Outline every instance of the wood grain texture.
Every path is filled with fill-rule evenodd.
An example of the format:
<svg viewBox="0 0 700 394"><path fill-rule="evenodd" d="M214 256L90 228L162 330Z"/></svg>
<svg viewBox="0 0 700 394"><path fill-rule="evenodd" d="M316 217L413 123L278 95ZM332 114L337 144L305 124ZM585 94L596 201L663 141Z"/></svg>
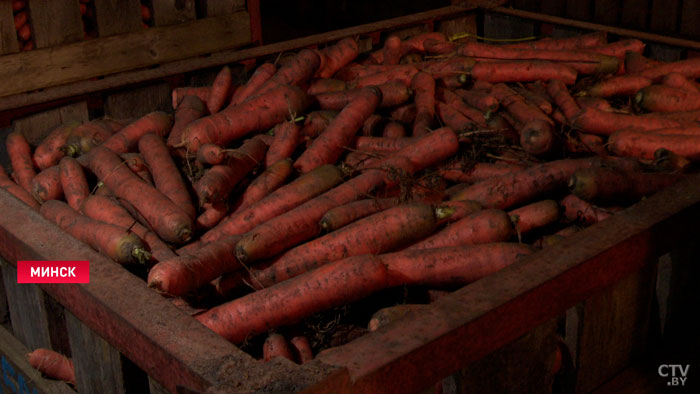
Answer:
<svg viewBox="0 0 700 394"><path fill-rule="evenodd" d="M96 39L64 46L44 51L32 51L0 57L0 78L5 82L0 87L0 96L63 84L71 82L154 65L241 46L249 42L249 29L246 14L237 13L218 17L209 18L171 26L150 28L146 31Z"/></svg>
<svg viewBox="0 0 700 394"><path fill-rule="evenodd" d="M700 15L700 0L683 0L683 5L681 13L680 33L691 37L696 40L700 40L700 23L698 20L698 15Z"/></svg>
<svg viewBox="0 0 700 394"><path fill-rule="evenodd" d="M594 22L609 25L616 25L619 20L620 6L618 1L602 0L594 0L593 20Z"/></svg>
<svg viewBox="0 0 700 394"><path fill-rule="evenodd" d="M107 97L105 104L105 115L119 119L140 117L150 112L157 111L172 112L172 103L170 86L166 83L159 83L161 84L152 85L133 89L113 94Z"/></svg>
<svg viewBox="0 0 700 394"><path fill-rule="evenodd" d="M100 37L106 37L118 34L142 30L141 19L140 0L95 0L95 10L97 22L98 33Z"/></svg>
<svg viewBox="0 0 700 394"><path fill-rule="evenodd" d="M12 0L0 0L0 55L19 52L19 48L17 36L15 28L12 7Z"/></svg>
<svg viewBox="0 0 700 394"><path fill-rule="evenodd" d="M542 0L540 8L541 12L549 15L562 16L564 15L566 2L559 0Z"/></svg>
<svg viewBox="0 0 700 394"><path fill-rule="evenodd" d="M229 14L238 11L246 9L246 4L245 0L206 0L206 16L215 16Z"/></svg>
<svg viewBox="0 0 700 394"><path fill-rule="evenodd" d="M37 146L45 136L61 124L73 121L83 122L88 120L87 102L80 102L31 115L26 117L17 119L13 121L13 130L22 132L25 136L30 144Z"/></svg>
<svg viewBox="0 0 700 394"><path fill-rule="evenodd" d="M661 33L674 33L678 31L678 20L681 0L653 0L651 5L650 24L650 30Z"/></svg>
<svg viewBox="0 0 700 394"><path fill-rule="evenodd" d="M566 10L565 15L570 18L586 21L590 21L592 18L592 4L591 0L566 0Z"/></svg>
<svg viewBox="0 0 700 394"><path fill-rule="evenodd" d="M476 35L477 33L477 25L476 14L470 14L470 15L442 21L438 21L434 29L443 33L448 37L451 37L460 34L466 33Z"/></svg>
<svg viewBox="0 0 700 394"><path fill-rule="evenodd" d="M534 35L534 24L529 21L511 17L493 14L486 14L484 17L483 30L484 28L484 36L488 38L505 39L516 39L526 37L530 37Z"/></svg>
<svg viewBox="0 0 700 394"><path fill-rule="evenodd" d="M156 26L162 26L182 23L196 18L195 0L152 0L153 16L154 22Z"/></svg>
<svg viewBox="0 0 700 394"><path fill-rule="evenodd" d="M645 0L622 0L620 24L625 27L640 30L644 30L648 27L647 20L649 13L649 1Z"/></svg>
<svg viewBox="0 0 700 394"><path fill-rule="evenodd" d="M34 41L37 48L45 48L80 41L82 40L84 35L78 1L76 0L54 0L50 1L38 1L28 2L29 12Z"/></svg>

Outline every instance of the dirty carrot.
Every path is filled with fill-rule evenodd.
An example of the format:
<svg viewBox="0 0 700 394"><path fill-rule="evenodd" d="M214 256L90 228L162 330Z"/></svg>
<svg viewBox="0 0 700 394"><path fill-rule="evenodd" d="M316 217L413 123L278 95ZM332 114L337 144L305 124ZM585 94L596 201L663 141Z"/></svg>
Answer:
<svg viewBox="0 0 700 394"><path fill-rule="evenodd" d="M273 130L274 137L265 158L265 165L270 166L284 159L290 158L301 142L301 127L292 121L279 123Z"/></svg>
<svg viewBox="0 0 700 394"><path fill-rule="evenodd" d="M504 241L510 239L514 234L513 225L508 215L500 210L489 209L478 211L459 220L450 224L446 228L423 240L412 245L407 249L423 249L486 243Z"/></svg>
<svg viewBox="0 0 700 394"><path fill-rule="evenodd" d="M560 205L563 210L563 216L570 222L580 223L584 225L591 225L608 218L608 217L612 216L612 213L603 209L597 207L581 199L573 194L571 194L561 200Z"/></svg>
<svg viewBox="0 0 700 394"><path fill-rule="evenodd" d="M634 202L676 182L682 178L681 174L646 173L638 172L622 171L611 168L597 168L581 169L575 172L569 181L569 189L578 197L586 201L596 203L603 203Z"/></svg>
<svg viewBox="0 0 700 394"><path fill-rule="evenodd" d="M508 44L502 45L506 48L517 49L530 49L534 50L538 49L555 50L567 50L585 48L595 47L607 44L607 33L603 32L594 32L575 36L563 38L544 38L539 40Z"/></svg>
<svg viewBox="0 0 700 394"><path fill-rule="evenodd" d="M553 200L542 200L508 212L518 234L524 234L534 229L547 226L558 221L561 215L559 204Z"/></svg>
<svg viewBox="0 0 700 394"><path fill-rule="evenodd" d="M211 89L210 85L203 87L181 87L173 89L172 96L172 106L175 111L182 102L186 96L195 96L199 98L205 106L208 100Z"/></svg>
<svg viewBox="0 0 700 394"><path fill-rule="evenodd" d="M77 161L70 157L63 157L59 163L61 185L67 202L72 209L79 211L83 202L90 194L90 189L83 169Z"/></svg>
<svg viewBox="0 0 700 394"><path fill-rule="evenodd" d="M396 65L400 63L401 57L401 39L395 35L390 35L385 41L383 51L383 64L388 65Z"/></svg>
<svg viewBox="0 0 700 394"><path fill-rule="evenodd" d="M93 148L101 144L112 136L116 132L123 128L127 122L104 118L106 119L97 119L83 124L75 128L66 140L65 144L61 149L67 156L76 157L88 152Z"/></svg>
<svg viewBox="0 0 700 394"><path fill-rule="evenodd" d="M493 83L506 82L528 82L532 81L558 79L569 85L576 83L577 75L576 70L567 65L544 61L528 60L530 61L490 62L479 62L472 67L470 71L472 78Z"/></svg>
<svg viewBox="0 0 700 394"><path fill-rule="evenodd" d="M187 95L182 100L180 105L175 109L173 127L168 135L167 144L168 146L172 147L178 144L182 141L184 130L188 124L206 115L206 104L199 97L192 95Z"/></svg>
<svg viewBox="0 0 700 394"><path fill-rule="evenodd" d="M363 94L363 89L352 89L350 90L322 93L315 96L316 101L321 109L328 110L341 110L351 102ZM393 107L405 103L412 96L412 91L406 86L399 82L391 81L377 86L382 93L382 98L379 105L381 107Z"/></svg>
<svg viewBox="0 0 700 394"><path fill-rule="evenodd" d="M277 357L285 358L291 361L294 361L294 357L289 343L284 336L278 333L271 333L264 342L263 347L263 361L267 362Z"/></svg>
<svg viewBox="0 0 700 394"><path fill-rule="evenodd" d="M599 135L608 136L619 130L631 127L643 130L650 130L681 126L680 122L660 117L646 117L606 112L593 107L585 107L576 115L572 126L579 129L584 132Z"/></svg>
<svg viewBox="0 0 700 394"><path fill-rule="evenodd" d="M406 131L404 127L401 123L393 121L389 121L391 122L386 123L382 132L382 137L387 138L402 138L406 136Z"/></svg>
<svg viewBox="0 0 700 394"><path fill-rule="evenodd" d="M344 226L357 220L392 207L398 204L398 200L394 198L383 198L379 199L367 199L355 201L332 209L324 214L320 221L320 226L324 231L329 232L336 230Z"/></svg>
<svg viewBox="0 0 700 394"><path fill-rule="evenodd" d="M72 360L68 358L64 355L48 349L43 348L39 348L26 355L29 363L32 367L36 369L44 375L50 378L67 382L73 385L76 385L75 376L75 371Z"/></svg>
<svg viewBox="0 0 700 394"><path fill-rule="evenodd" d="M291 158L284 158L270 165L259 175L252 181L238 200L238 206L235 210L243 210L261 200L280 187L284 185L287 180L293 172L293 162Z"/></svg>
<svg viewBox="0 0 700 394"><path fill-rule="evenodd" d="M694 93L700 93L700 84L697 83L688 79L682 75L677 73L670 73L663 78L662 83L667 86L683 90Z"/></svg>
<svg viewBox="0 0 700 394"><path fill-rule="evenodd" d="M394 80L398 81L407 86L411 86L411 82L414 76L418 73L418 69L411 65L395 65L385 71L372 74L358 78L354 82L355 87L364 87L384 84Z"/></svg>
<svg viewBox="0 0 700 394"><path fill-rule="evenodd" d="M332 120L337 116L338 112L329 110L323 110L321 111L315 111L308 114L304 120L304 124L300 132L300 137L306 140L315 138L327 127L331 120Z"/></svg>
<svg viewBox="0 0 700 394"><path fill-rule="evenodd" d="M416 113L416 107L414 103L410 103L398 107L390 112L390 118L404 124L408 125L412 125L415 119Z"/></svg>
<svg viewBox="0 0 700 394"><path fill-rule="evenodd" d="M440 168L439 173L445 179L455 182L462 182L473 183L493 177L503 175L526 168L522 165L510 163L476 163L471 165L457 161L444 166Z"/></svg>
<svg viewBox="0 0 700 394"><path fill-rule="evenodd" d="M290 341L290 342L297 357L296 357L300 364L303 364L307 362L312 360L314 356L309 341L306 336L294 336Z"/></svg>
<svg viewBox="0 0 700 394"><path fill-rule="evenodd" d="M215 226L228 214L229 206L227 202L219 201L220 202L208 203L203 204L204 211L195 219L195 227L198 229L209 229Z"/></svg>
<svg viewBox="0 0 700 394"><path fill-rule="evenodd" d="M346 82L338 79L326 78L322 78L320 79L316 79L312 81L306 91L306 95L318 95L323 93L336 92L347 90L347 86Z"/></svg>
<svg viewBox="0 0 700 394"><path fill-rule="evenodd" d="M0 188L3 189L14 196L18 199L34 209L39 209L39 204L35 198L26 190L17 184L11 179L8 176L5 172L4 168L0 165Z"/></svg>
<svg viewBox="0 0 700 394"><path fill-rule="evenodd" d="M454 107L441 101L437 101L435 107L438 116L442 123L454 130L460 132L471 129L475 127L475 123ZM423 135L430 130L424 130ZM416 134L416 130L414 130L414 137Z"/></svg>
<svg viewBox="0 0 700 394"><path fill-rule="evenodd" d="M12 168L12 176L20 186L29 192L31 191L31 182L36 173L32 159L31 148L24 135L18 131L14 131L7 135L6 140L6 150L9 157Z"/></svg>
<svg viewBox="0 0 700 394"><path fill-rule="evenodd" d="M256 92L257 95L263 94L273 90L280 86L285 85L296 86L305 84L316 72L320 66L322 60L316 51L308 49L303 49L292 57L290 61L279 68L275 74L262 84Z"/></svg>
<svg viewBox="0 0 700 394"><path fill-rule="evenodd" d="M354 38L345 38L330 46L322 50L322 53L325 59L323 66L318 71L318 75L322 78L329 78L335 74L339 70L354 60L359 55L359 47Z"/></svg>
<svg viewBox="0 0 700 394"><path fill-rule="evenodd" d="M268 80L274 75L277 70L276 66L271 63L264 63L259 66L251 76L247 83L233 93L231 100L230 106L234 106L239 105L255 94L258 89Z"/></svg>
<svg viewBox="0 0 700 394"><path fill-rule="evenodd" d="M76 122L70 122L59 126L55 129L47 136L43 140L37 147L33 157L35 162L39 169L43 170L59 163L57 162L65 155L61 149L66 143L69 136L80 123Z"/></svg>
<svg viewBox="0 0 700 394"><path fill-rule="evenodd" d="M416 117L414 121L412 135L415 137L419 137L428 133L432 127L434 116L435 118L435 89L435 81L430 74L421 71L414 76L410 86L415 92Z"/></svg>
<svg viewBox="0 0 700 394"><path fill-rule="evenodd" d="M41 203L50 200L57 200L63 198L63 191L60 180L60 172L58 164L45 169L37 174L31 181L31 192L35 199Z"/></svg>
<svg viewBox="0 0 700 394"><path fill-rule="evenodd" d="M437 98L449 105L458 111L463 115L480 126L486 126L486 120L484 114L480 111L466 104L461 97L449 90L440 87L437 91Z"/></svg>
<svg viewBox="0 0 700 394"><path fill-rule="evenodd" d="M146 134L151 132L163 137L171 130L173 120L171 116L161 111L156 111L148 114L127 125L101 144L101 147L108 149L115 153L119 154L132 151L136 148L141 137ZM86 161L90 159L82 159Z"/></svg>
<svg viewBox="0 0 700 394"><path fill-rule="evenodd" d="M214 81L208 98L206 102L206 106L210 114L213 114L219 111L224 105L230 95L230 91L232 87L232 74L230 68L225 65L217 75Z"/></svg>
<svg viewBox="0 0 700 394"><path fill-rule="evenodd" d="M427 40L443 41L443 42L448 40L444 33L438 32L425 32L406 39L402 41L401 49L402 57L410 53L417 52L422 53L426 51L424 45Z"/></svg>
<svg viewBox="0 0 700 394"><path fill-rule="evenodd" d="M374 313L371 317L368 324L368 329L370 332L375 331L382 327L386 326L402 318L411 312L414 313L419 313L429 306L428 305L420 304L399 304L391 307L383 308Z"/></svg>
<svg viewBox="0 0 700 394"><path fill-rule="evenodd" d="M444 219L441 220L441 224L446 223L450 223L458 221L465 217L483 209L481 205L473 201L446 201L439 204L436 209L437 216Z"/></svg>
<svg viewBox="0 0 700 394"><path fill-rule="evenodd" d="M491 96L490 91L470 90L458 89L453 91L464 100L469 105L480 110L485 113L494 112L499 108L499 100L492 95Z"/></svg>
<svg viewBox="0 0 700 394"><path fill-rule="evenodd" d="M674 88L664 85L651 85L640 90L634 97L635 102L642 108L649 111L658 112L669 112L690 111L700 109L700 91L692 91Z"/></svg>

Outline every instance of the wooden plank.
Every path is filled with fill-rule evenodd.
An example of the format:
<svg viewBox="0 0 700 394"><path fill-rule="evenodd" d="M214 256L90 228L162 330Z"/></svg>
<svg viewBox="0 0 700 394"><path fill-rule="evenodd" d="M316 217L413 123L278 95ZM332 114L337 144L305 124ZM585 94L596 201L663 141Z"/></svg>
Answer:
<svg viewBox="0 0 700 394"><path fill-rule="evenodd" d="M42 112L18 119L13 121L13 130L23 132L29 143L36 146L40 141L54 129L61 124L73 121L83 122L88 120L87 102L83 101L66 106Z"/></svg>
<svg viewBox="0 0 700 394"><path fill-rule="evenodd" d="M129 90L108 96L105 105L105 115L118 119L140 117L150 112L158 110L168 112L172 112L172 103L170 86L166 83L162 83L155 85L147 86Z"/></svg>
<svg viewBox="0 0 700 394"><path fill-rule="evenodd" d="M484 22L483 26L484 32L484 36L488 38L501 39L515 39L534 36L534 25L532 22L516 18L494 14L486 14L484 17Z"/></svg>
<svg viewBox="0 0 700 394"><path fill-rule="evenodd" d="M520 9L531 11L539 11L540 7L540 1L532 0L516 0L512 2L514 7Z"/></svg>
<svg viewBox="0 0 700 394"><path fill-rule="evenodd" d="M95 10L97 22L98 36L105 37L130 32L142 30L140 4L140 0L95 0Z"/></svg>
<svg viewBox="0 0 700 394"><path fill-rule="evenodd" d="M618 24L620 10L620 6L618 1L603 0L594 0L594 4L593 19L594 22L609 25L614 25Z"/></svg>
<svg viewBox="0 0 700 394"><path fill-rule="evenodd" d="M697 264L697 258L700 252L697 244L688 244L671 251L672 272L670 280L670 292L668 302L667 318L664 332L663 341L666 354L671 355L680 363L697 363L697 356L700 352L700 338L698 334L700 330L700 325L695 317L695 312L700 302L700 292L698 288L696 279L700 273L700 269ZM700 387L699 372L696 368L688 380L695 380L692 387Z"/></svg>
<svg viewBox="0 0 700 394"><path fill-rule="evenodd" d="M645 0L641 5L639 0L622 0L620 24L625 27L638 30L645 30L648 26L647 20L649 11L647 2Z"/></svg>
<svg viewBox="0 0 700 394"><path fill-rule="evenodd" d="M78 3L76 0L53 0L51 1L33 1L28 2L29 12L34 41L37 48L46 48L74 42L81 41L84 35L82 21Z"/></svg>
<svg viewBox="0 0 700 394"><path fill-rule="evenodd" d="M66 311L66 320L73 356L73 362L75 367L76 385L81 392L94 393L125 393L124 378L122 373L120 353L78 320L72 313Z"/></svg>
<svg viewBox="0 0 700 394"><path fill-rule="evenodd" d="M474 8L454 6L449 6L438 9L348 28L253 48L229 50L223 50L206 57L197 57L163 64L158 67L120 73L89 81L81 81L38 91L23 93L6 97L0 97L0 110L6 110L21 107L32 104L43 103L62 98L83 95L87 93L111 89L117 87L213 67L217 67L246 60L335 41L345 37L366 35L375 32L398 28L424 22L428 20L439 20L458 17L470 13Z"/></svg>
<svg viewBox="0 0 700 394"><path fill-rule="evenodd" d="M698 15L700 15L700 0L683 0L683 5L681 13L680 33L691 37L696 40L700 40L700 23L698 23Z"/></svg>
<svg viewBox="0 0 700 394"><path fill-rule="evenodd" d="M246 4L245 0L206 0L206 16L216 16L221 15L228 14L245 9Z"/></svg>
<svg viewBox="0 0 700 394"><path fill-rule="evenodd" d="M565 2L558 0L542 0L540 10L544 13L549 15L562 16L564 15L565 7Z"/></svg>
<svg viewBox="0 0 700 394"><path fill-rule="evenodd" d="M49 321L44 294L38 286L30 284L18 284L16 268L4 260L0 259L2 266L3 279L9 306L12 329L15 337L29 349L43 348L52 348Z"/></svg>
<svg viewBox="0 0 700 394"><path fill-rule="evenodd" d="M12 0L0 0L0 55L19 52L19 47L16 30L15 29L13 13L12 10Z"/></svg>
<svg viewBox="0 0 700 394"><path fill-rule="evenodd" d="M45 50L37 50L0 57L0 77L4 82L0 87L0 95L7 95L66 83L138 68L145 67L241 46L250 41L247 13L238 13L224 16L208 18L171 26L150 28L146 31L96 39Z"/></svg>
<svg viewBox="0 0 700 394"><path fill-rule="evenodd" d="M664 33L676 33L678 30L678 13L680 9L680 4L681 0L652 0L651 10L650 29L655 32Z"/></svg>
<svg viewBox="0 0 700 394"><path fill-rule="evenodd" d="M444 33L448 37L453 37L453 36L465 33L475 35L478 33L477 26L476 14L471 14L465 16L437 22L435 30Z"/></svg>
<svg viewBox="0 0 700 394"><path fill-rule="evenodd" d="M621 372L635 360L646 352L649 341L651 314L651 307L654 295L656 272L655 267L651 262L641 270L629 276L608 290L585 301L582 310L580 335L577 359L577 393L588 393Z"/></svg>
<svg viewBox="0 0 700 394"><path fill-rule="evenodd" d="M28 363L26 355L30 350L16 339L11 333L0 326L0 367L3 378L0 381L0 392L9 393L73 394L76 392L65 383L51 379L44 379L41 374Z"/></svg>
<svg viewBox="0 0 700 394"><path fill-rule="evenodd" d="M565 15L570 18L579 20L588 21L592 20L592 2L589 0L566 0L566 11Z"/></svg>
<svg viewBox="0 0 700 394"><path fill-rule="evenodd" d="M152 0L153 15L154 21L156 26L162 26L182 23L196 18L195 11L195 0Z"/></svg>

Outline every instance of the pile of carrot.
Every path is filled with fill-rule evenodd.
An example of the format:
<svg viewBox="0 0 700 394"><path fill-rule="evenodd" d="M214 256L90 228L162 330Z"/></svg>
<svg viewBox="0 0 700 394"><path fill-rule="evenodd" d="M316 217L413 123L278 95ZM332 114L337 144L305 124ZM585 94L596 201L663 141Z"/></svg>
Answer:
<svg viewBox="0 0 700 394"><path fill-rule="evenodd" d="M29 9L27 6L27 0L13 0L11 5L14 17L14 22L20 51L28 51L34 49L35 46L30 22Z"/></svg>
<svg viewBox="0 0 700 394"><path fill-rule="evenodd" d="M4 188L95 249L122 264L146 264L148 286L168 297L180 297L199 306L198 321L233 342L260 345L251 351L267 361L279 356L301 363L329 344L307 329L313 317L361 304L367 299L407 286L414 291L453 290L518 262L522 258L606 218L684 177L700 158L700 60L692 59L671 63L653 62L643 57L644 43L634 39L608 43L605 33L504 45L455 40L433 31L406 39L390 36L382 48L364 54L350 37L319 49L305 49L276 63L260 63L242 84L230 67L224 67L208 87L181 87L173 90L173 115L156 111L131 120L102 119L58 126L38 147L31 147L20 133L6 139L14 177L0 176ZM375 311L398 303L391 300L366 306L372 310L352 322L361 331L377 329L385 317L368 320Z"/></svg>

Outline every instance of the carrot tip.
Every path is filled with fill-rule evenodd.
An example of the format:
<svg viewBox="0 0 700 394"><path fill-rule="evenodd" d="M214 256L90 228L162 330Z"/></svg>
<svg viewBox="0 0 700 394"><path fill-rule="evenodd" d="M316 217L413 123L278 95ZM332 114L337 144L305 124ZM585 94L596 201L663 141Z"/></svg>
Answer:
<svg viewBox="0 0 700 394"><path fill-rule="evenodd" d="M237 245L235 253L238 260L243 263L247 261L248 260L248 256L247 253L243 247Z"/></svg>
<svg viewBox="0 0 700 394"><path fill-rule="evenodd" d="M442 220L448 218L453 215L455 211L456 211L454 207L444 206L438 206L435 210L435 215L438 220Z"/></svg>
<svg viewBox="0 0 700 394"><path fill-rule="evenodd" d="M134 248L131 253L132 256L141 264L146 264L151 258L151 253L141 248Z"/></svg>

